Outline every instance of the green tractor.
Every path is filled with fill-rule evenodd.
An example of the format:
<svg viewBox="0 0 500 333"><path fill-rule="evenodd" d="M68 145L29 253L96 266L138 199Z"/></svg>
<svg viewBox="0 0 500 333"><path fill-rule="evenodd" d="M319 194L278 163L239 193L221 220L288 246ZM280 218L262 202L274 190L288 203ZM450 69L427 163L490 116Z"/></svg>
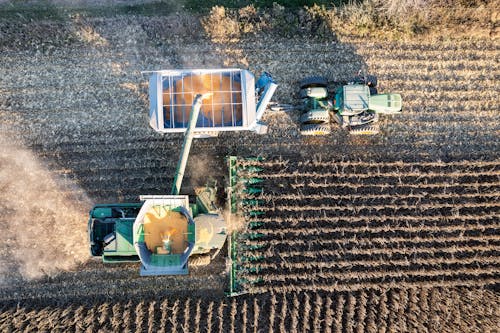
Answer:
<svg viewBox="0 0 500 333"><path fill-rule="evenodd" d="M358 75L351 81L336 88L333 99L328 99L328 79L320 77L311 77L301 81L299 95L303 102L303 113L300 119L301 125L301 134L306 135L320 135L330 133L330 114L333 114L333 119L344 129L348 130L350 134L375 134L379 132L377 124L380 114L401 114L402 106L401 94L378 94L377 87L377 78L372 75L362 76Z"/></svg>

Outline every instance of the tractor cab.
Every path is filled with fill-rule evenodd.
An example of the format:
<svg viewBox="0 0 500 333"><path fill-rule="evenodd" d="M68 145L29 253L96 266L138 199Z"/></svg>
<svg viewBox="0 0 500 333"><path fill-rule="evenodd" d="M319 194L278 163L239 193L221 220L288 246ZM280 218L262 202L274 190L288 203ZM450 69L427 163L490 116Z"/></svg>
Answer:
<svg viewBox="0 0 500 333"><path fill-rule="evenodd" d="M377 78L371 74L364 77L358 76L350 83L337 88L335 96L335 105L334 109L336 112L334 119L344 128L348 129L351 134L374 134L378 133L378 126L374 125L378 120L380 114L396 114L401 112L401 95L397 94L378 94L377 85Z"/></svg>
<svg viewBox="0 0 500 333"><path fill-rule="evenodd" d="M348 128L352 134L357 130L361 128L364 132L368 128L370 132L374 133L378 131L366 125L376 122L379 119L377 113L369 109L370 89L367 85L354 83L342 86L336 90L335 99L335 106L334 108L337 112L333 118L344 128Z"/></svg>
<svg viewBox="0 0 500 333"><path fill-rule="evenodd" d="M347 85L339 87L336 92L335 97L335 109L338 110L339 114L343 116L350 116L357 115L364 112L368 110L370 95L369 89L366 85L355 84L351 85Z"/></svg>

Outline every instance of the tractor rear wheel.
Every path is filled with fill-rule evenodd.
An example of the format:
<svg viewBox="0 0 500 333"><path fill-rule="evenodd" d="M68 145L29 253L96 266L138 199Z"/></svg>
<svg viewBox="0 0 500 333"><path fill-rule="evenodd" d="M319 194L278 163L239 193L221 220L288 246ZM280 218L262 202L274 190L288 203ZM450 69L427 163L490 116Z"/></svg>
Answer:
<svg viewBox="0 0 500 333"><path fill-rule="evenodd" d="M331 126L328 124L306 124L301 126L300 131L301 135L311 136L320 135L327 135L331 133Z"/></svg>
<svg viewBox="0 0 500 333"><path fill-rule="evenodd" d="M308 77L300 81L299 85L301 90L302 89L310 87L327 87L328 83L328 79L324 77L316 76L311 76L313 77Z"/></svg>
<svg viewBox="0 0 500 333"><path fill-rule="evenodd" d="M299 120L301 124L328 124L330 120L329 110L313 110L315 111L310 111L303 114L301 116Z"/></svg>
<svg viewBox="0 0 500 333"><path fill-rule="evenodd" d="M365 126L360 126L352 128L349 130L349 134L356 135L374 135L379 133L379 129L378 126L370 125L363 125Z"/></svg>

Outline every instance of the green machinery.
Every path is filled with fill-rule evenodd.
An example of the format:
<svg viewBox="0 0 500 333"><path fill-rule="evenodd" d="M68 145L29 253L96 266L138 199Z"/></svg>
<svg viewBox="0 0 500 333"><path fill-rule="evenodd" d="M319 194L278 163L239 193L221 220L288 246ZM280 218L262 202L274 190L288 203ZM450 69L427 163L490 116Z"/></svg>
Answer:
<svg viewBox="0 0 500 333"><path fill-rule="evenodd" d="M378 134L377 122L380 114L401 114L402 106L401 94L378 94L377 87L377 78L372 75L362 76L358 75L348 83L339 85L335 90L334 97L329 99L328 86L328 79L321 77L310 77L301 81L299 95L303 102L303 113L300 118L301 128L301 135L325 135L331 132L330 118L333 113L333 120L352 134Z"/></svg>
<svg viewBox="0 0 500 333"><path fill-rule="evenodd" d="M141 203L98 204L94 206L90 212L88 227L91 255L101 257L105 263L130 262L141 261L140 275L159 275L188 274L188 264L205 264L209 262L211 252L214 257L224 245L227 237L227 226L220 210L215 206L216 198L216 189L214 184L195 189L197 199L192 203L187 195L179 195L193 137L212 137L223 131L233 131L250 130L263 135L267 128L260 120L277 86L270 74L264 73L256 80L253 74L247 70L233 69L194 69L192 70L167 70L150 72L149 86L150 106L149 115L151 127L160 133L185 133L183 145L172 188L171 195L141 196Z"/></svg>
<svg viewBox="0 0 500 333"><path fill-rule="evenodd" d="M105 263L130 262L141 261L140 275L165 275L188 274L188 263L208 263L210 259L209 252L223 248L227 236L226 225L221 213L214 204L216 191L215 186L209 185L195 189L197 201L190 203L188 196L179 194L197 119L204 98L208 98L208 94L196 96L194 100L171 195L151 196L141 196L142 203L98 204L90 212L88 226L91 254L95 256L101 256Z"/></svg>
<svg viewBox="0 0 500 333"><path fill-rule="evenodd" d="M258 273L259 269L258 262L264 257L252 255L246 253L264 247L264 245L254 244L251 242L264 236L257 230L265 224L258 219L265 213L258 208L264 203L258 198L263 191L263 186L264 179L258 175L264 170L260 167L255 166L255 162L263 160L260 158L239 158L230 155L227 159L229 174L229 185L227 189L228 201L233 216L238 216L244 220L243 224L239 229L228 236L229 244L228 249L229 265L230 269L229 274L229 296L236 296L246 293L249 286L261 282L260 278L255 278L254 273ZM253 274L253 278L248 276Z"/></svg>

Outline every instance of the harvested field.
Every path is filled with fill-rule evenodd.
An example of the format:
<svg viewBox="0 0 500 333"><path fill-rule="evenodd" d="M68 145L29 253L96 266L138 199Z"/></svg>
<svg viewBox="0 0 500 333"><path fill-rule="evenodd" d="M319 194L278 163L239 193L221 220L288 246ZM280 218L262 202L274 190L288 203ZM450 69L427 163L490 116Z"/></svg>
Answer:
<svg viewBox="0 0 500 333"><path fill-rule="evenodd" d="M500 55L498 42L491 38L377 40L354 37L288 38L273 33L246 34L224 44L209 40L197 18L182 13L163 16L64 17L60 20L24 21L0 19L0 153L1 224L8 238L0 244L0 330L117 331L281 331L357 331L477 332L494 331L499 327L500 237L499 227L500 159L500 125L498 87ZM299 105L296 83L305 76L322 74L334 81L345 80L362 68L378 76L380 92L400 92L403 97L403 115L382 117L378 136L350 137L339 128L326 137L301 137L298 131L299 111L265 113L269 134L225 133L214 139L193 142L183 193L213 177L225 185L225 155L263 156L263 192L258 217L247 217L247 221L263 221L260 227L244 232L261 237L240 241L242 245L263 245L259 250L246 250L241 266L259 269L245 276L250 294L228 299L222 294L227 287L227 268L223 254L209 267L191 269L191 276L139 277L137 264L107 266L86 257L86 214L93 203L136 201L141 194L163 194L170 188L182 140L181 135L154 133L147 123L147 81L142 70L215 67L244 67L257 74L268 70L280 84L273 100ZM73 231L70 242L81 247L74 253L50 238L60 234L30 230L26 239L9 230L12 213L26 223L49 229L61 222ZM39 261L39 266L24 265L23 253ZM39 257L33 244L50 244ZM39 205L30 193L47 200ZM27 274L27 268L36 268L34 275ZM13 210L14 203L21 202L21 208Z"/></svg>
<svg viewBox="0 0 500 333"><path fill-rule="evenodd" d="M407 332L484 332L498 326L498 309L491 305L500 301L495 291L472 288L437 288L366 290L331 293L315 292L295 293L276 293L254 296L244 296L236 298L168 298L152 300L133 299L121 302L113 301L88 305L73 303L64 308L56 305L8 307L0 308L0 329L4 331L25 330L78 331L118 331L219 332L257 332L261 331L292 332Z"/></svg>

